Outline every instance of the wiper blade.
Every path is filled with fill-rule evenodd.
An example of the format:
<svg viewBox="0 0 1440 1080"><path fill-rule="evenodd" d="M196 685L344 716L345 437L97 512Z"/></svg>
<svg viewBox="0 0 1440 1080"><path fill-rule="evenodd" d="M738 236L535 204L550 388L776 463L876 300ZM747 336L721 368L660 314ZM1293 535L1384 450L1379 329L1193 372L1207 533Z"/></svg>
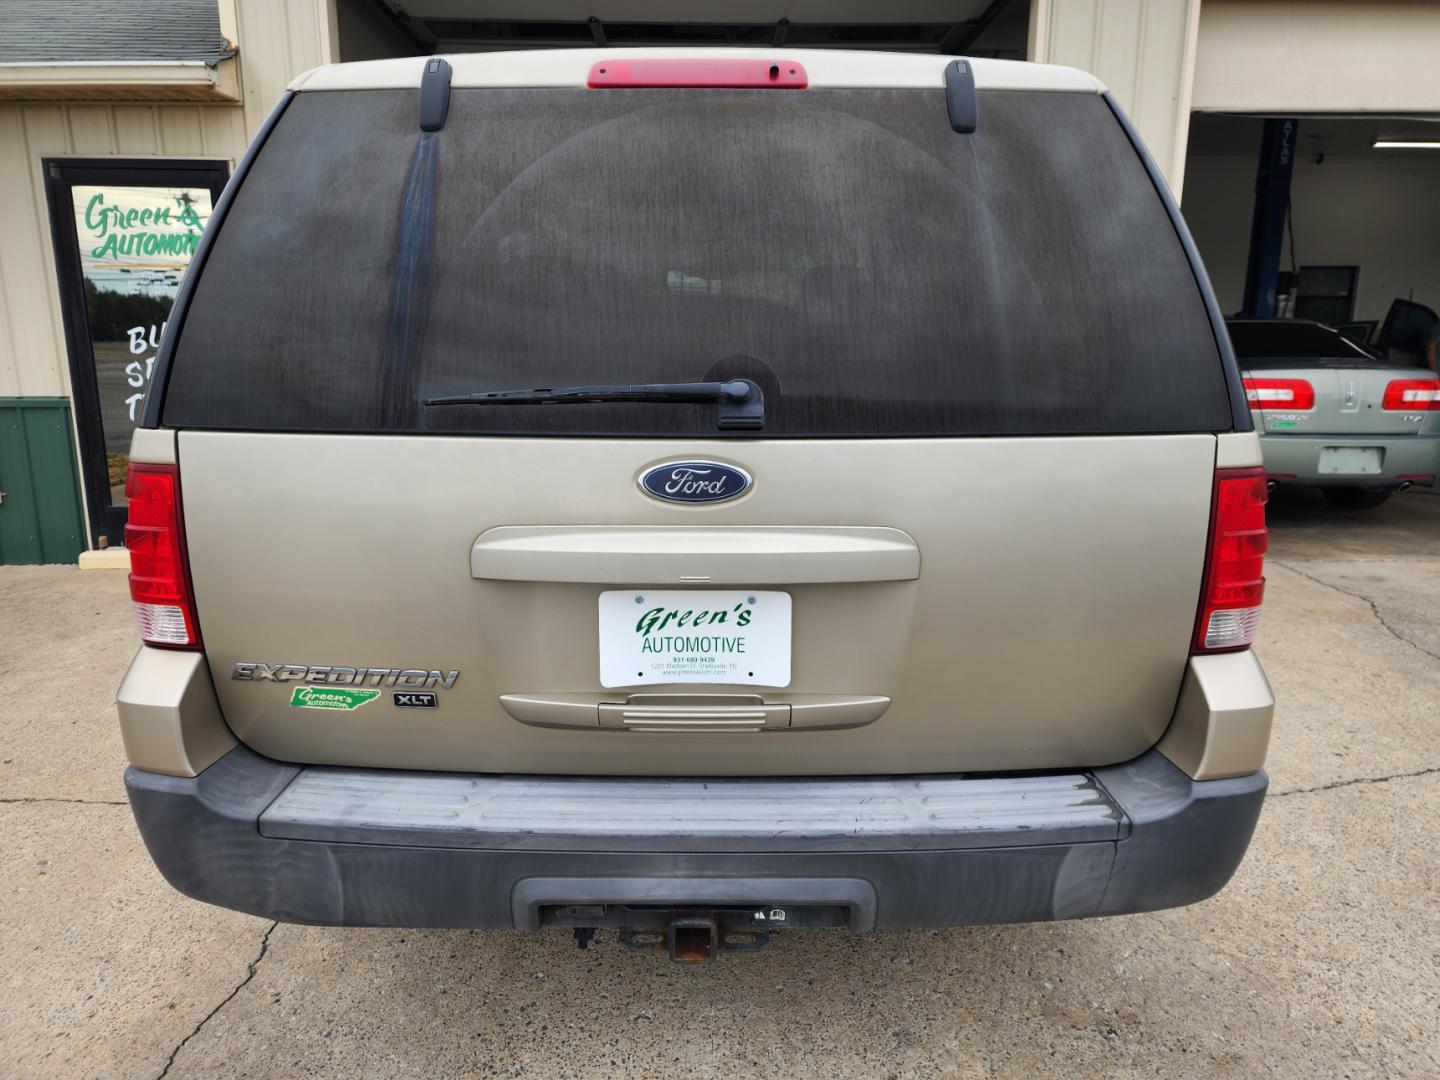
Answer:
<svg viewBox="0 0 1440 1080"><path fill-rule="evenodd" d="M719 406L718 427L723 430L760 429L764 427L764 400L760 386L747 378L721 382L628 384L519 389L446 396L426 399L422 402L426 407L460 405L506 405L646 402L650 403L715 404Z"/></svg>

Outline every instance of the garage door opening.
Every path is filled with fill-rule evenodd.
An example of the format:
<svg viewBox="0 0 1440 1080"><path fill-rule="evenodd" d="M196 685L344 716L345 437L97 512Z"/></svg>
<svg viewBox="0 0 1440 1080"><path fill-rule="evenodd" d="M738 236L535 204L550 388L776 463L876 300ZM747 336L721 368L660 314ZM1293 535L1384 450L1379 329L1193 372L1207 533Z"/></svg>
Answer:
<svg viewBox="0 0 1440 1080"><path fill-rule="evenodd" d="M547 0L521 5L475 0L337 0L340 60L351 61L417 55L534 48L672 46L838 48L920 52L1025 60L1030 9L1029 0L864 0L844 5L799 5L782 0L746 5L742 11L720 0L687 4L680 11L663 4L596 4L588 8Z"/></svg>
<svg viewBox="0 0 1440 1080"><path fill-rule="evenodd" d="M1192 118L1185 174L1183 208L1225 314L1313 320L1336 328L1350 339L1403 359L1424 361L1425 342L1440 306L1440 135L1440 117L1332 116L1274 117L1198 114Z"/></svg>
<svg viewBox="0 0 1440 1080"><path fill-rule="evenodd" d="M1440 202L1440 121L1419 117L1198 115L1192 124L1184 188L1184 210L1222 305L1271 484L1298 500L1310 488L1343 513L1375 510L1397 492L1434 489L1440 477L1440 317Z"/></svg>

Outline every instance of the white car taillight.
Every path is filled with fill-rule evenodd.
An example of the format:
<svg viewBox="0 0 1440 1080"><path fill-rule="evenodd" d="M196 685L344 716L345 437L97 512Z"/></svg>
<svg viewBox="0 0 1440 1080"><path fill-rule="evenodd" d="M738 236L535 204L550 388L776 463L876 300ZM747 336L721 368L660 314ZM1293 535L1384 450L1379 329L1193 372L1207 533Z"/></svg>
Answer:
<svg viewBox="0 0 1440 1080"><path fill-rule="evenodd" d="M1313 387L1308 381L1295 379L1244 378L1243 383L1247 399L1252 410L1273 409L1295 411L1306 411L1314 408L1315 396Z"/></svg>
<svg viewBox="0 0 1440 1080"><path fill-rule="evenodd" d="M1389 411L1440 411L1440 380L1430 379L1405 379L1390 381L1387 385L1382 402L1382 409Z"/></svg>

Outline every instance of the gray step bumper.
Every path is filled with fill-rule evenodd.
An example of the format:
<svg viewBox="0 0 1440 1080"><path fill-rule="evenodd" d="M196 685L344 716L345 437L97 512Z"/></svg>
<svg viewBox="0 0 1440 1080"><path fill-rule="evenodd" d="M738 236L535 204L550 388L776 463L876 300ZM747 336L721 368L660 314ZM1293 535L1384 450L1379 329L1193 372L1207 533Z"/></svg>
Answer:
<svg viewBox="0 0 1440 1080"><path fill-rule="evenodd" d="M283 921L335 925L536 928L541 907L561 904L842 905L854 930L1061 919L1152 910L1193 903L1216 893L1234 873L1248 844L1267 786L1266 774L1195 783L1154 750L1130 763L1076 773L994 778L939 777L755 780L480 776L292 766L272 761L239 746L194 779L128 769L125 782L140 831L159 869L173 886L196 899Z"/></svg>

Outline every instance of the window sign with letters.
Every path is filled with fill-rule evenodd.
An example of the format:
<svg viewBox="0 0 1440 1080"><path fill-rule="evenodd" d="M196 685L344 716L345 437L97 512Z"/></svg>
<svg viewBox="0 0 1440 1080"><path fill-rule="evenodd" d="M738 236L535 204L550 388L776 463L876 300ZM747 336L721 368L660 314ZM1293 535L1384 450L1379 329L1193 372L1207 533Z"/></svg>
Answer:
<svg viewBox="0 0 1440 1080"><path fill-rule="evenodd" d="M229 173L226 162L165 159L97 159L53 158L43 159L55 241L55 251L70 362L71 385L92 543L121 543L126 516L125 477L132 435L142 418L146 394L154 374L162 336L174 301Z"/></svg>
<svg viewBox="0 0 1440 1080"><path fill-rule="evenodd" d="M112 505L124 505L124 479L130 441L153 370L161 334L181 280L211 212L211 193L205 188L100 186L76 185L72 192L91 348L93 352Z"/></svg>

